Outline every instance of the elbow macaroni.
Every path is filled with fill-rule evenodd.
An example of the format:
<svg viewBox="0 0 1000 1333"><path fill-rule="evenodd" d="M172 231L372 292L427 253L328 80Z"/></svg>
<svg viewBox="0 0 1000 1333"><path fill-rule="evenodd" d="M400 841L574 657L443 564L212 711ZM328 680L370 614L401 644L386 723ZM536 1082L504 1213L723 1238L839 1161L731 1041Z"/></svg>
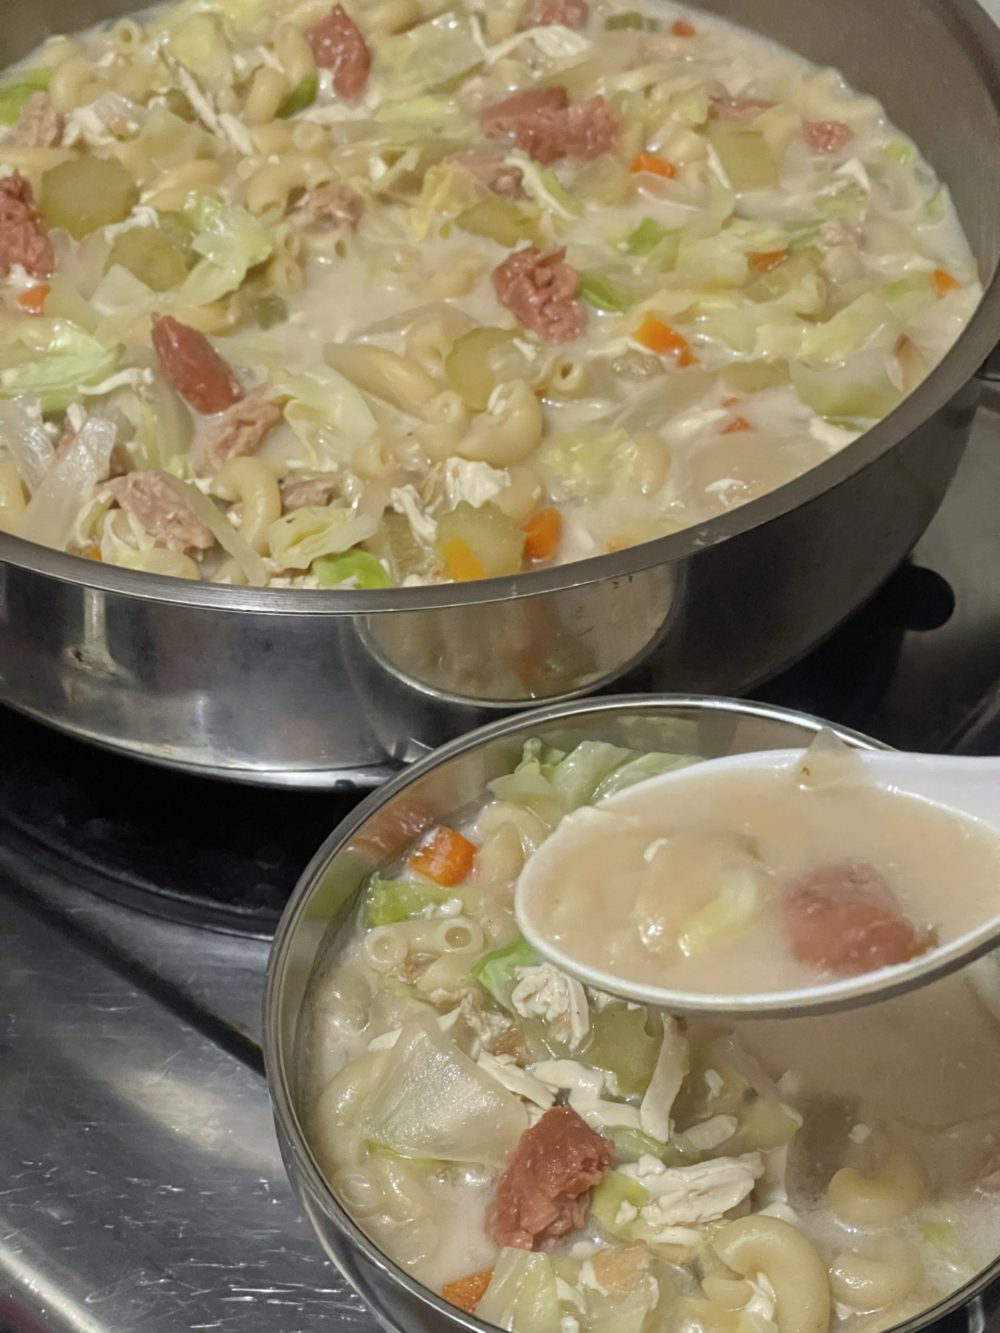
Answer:
<svg viewBox="0 0 1000 1333"><path fill-rule="evenodd" d="M711 1238L712 1247L721 1259L737 1274L746 1278L760 1272L767 1278L775 1294L775 1320L779 1333L827 1333L831 1309L830 1292L827 1274L817 1250L795 1227L776 1218L758 1215L745 1217L729 1223Z"/></svg>

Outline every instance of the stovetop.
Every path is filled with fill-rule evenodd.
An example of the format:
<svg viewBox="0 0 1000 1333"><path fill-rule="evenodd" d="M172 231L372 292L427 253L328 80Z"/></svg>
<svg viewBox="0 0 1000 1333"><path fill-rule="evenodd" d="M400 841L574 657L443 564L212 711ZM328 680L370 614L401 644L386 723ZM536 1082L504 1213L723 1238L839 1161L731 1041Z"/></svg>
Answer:
<svg viewBox="0 0 1000 1333"><path fill-rule="evenodd" d="M269 792L166 772L90 748L9 713L0 712L0 1194L0 1333L145 1333L149 1330L227 1330L308 1333L322 1328L371 1333L375 1322L322 1255L284 1177L271 1125L260 1051L261 1003L269 935L299 874L319 842L353 803L339 793ZM804 662L758 692L758 698L819 713L901 747L1000 754L1000 402L980 411L970 449L944 507L911 559L872 602ZM1000 1329L1000 1317L981 1308L948 1321L947 1333Z"/></svg>

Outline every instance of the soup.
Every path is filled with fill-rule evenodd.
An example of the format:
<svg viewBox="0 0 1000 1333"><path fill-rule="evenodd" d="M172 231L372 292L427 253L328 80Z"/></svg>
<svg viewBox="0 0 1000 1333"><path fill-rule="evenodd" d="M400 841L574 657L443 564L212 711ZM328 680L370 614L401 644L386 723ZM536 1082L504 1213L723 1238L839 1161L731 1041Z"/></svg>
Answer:
<svg viewBox="0 0 1000 1333"><path fill-rule="evenodd" d="M534 939L555 945L561 956L631 982L691 993L766 994L797 990L907 962L982 926L998 914L1000 839L994 830L912 795L876 786L852 755L833 752L824 759L814 754L782 770L693 775L674 786L637 788L595 810L584 809L566 817L556 837L527 866L521 888L520 917Z"/></svg>
<svg viewBox="0 0 1000 1333"><path fill-rule="evenodd" d="M311 984L300 1048L303 1124L314 1155L335 1194L381 1250L429 1289L496 1326L528 1333L818 1333L885 1329L930 1307L993 1261L1000 1246L1000 1081L1000 1030L993 991L979 997L975 968L876 1007L828 1017L708 1026L585 988L540 958L517 933L513 888L525 860L572 811L689 760L586 741L567 755L530 741L516 770L494 780L445 826L413 805L410 853L371 876L357 913L330 940Z"/></svg>
<svg viewBox="0 0 1000 1333"><path fill-rule="evenodd" d="M0 83L0 526L29 539L102 562L180 578L283 587L377 588L481 579L614 551L702 523L779 486L830 457L894 408L952 347L982 295L975 265L945 187L875 102L788 52L698 11L623 0L375 0L348 13L321 0L188 0L73 37L54 37Z"/></svg>

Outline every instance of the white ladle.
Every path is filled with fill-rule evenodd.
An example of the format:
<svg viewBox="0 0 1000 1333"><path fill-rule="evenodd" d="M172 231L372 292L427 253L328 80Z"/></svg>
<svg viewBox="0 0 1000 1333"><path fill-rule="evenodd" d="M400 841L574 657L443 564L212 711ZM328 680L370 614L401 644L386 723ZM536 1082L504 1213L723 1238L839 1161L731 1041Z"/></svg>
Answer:
<svg viewBox="0 0 1000 1333"><path fill-rule="evenodd" d="M578 960L548 939L532 915L534 888L558 871L561 858L569 851L575 834L571 825L561 824L527 862L516 887L515 912L523 935L539 954L583 983L609 993L679 1013L725 1014L734 1017L802 1015L863 1005L903 993L960 968L1000 944L1000 883L997 894L997 915L967 933L930 950L908 962L851 977L818 981L814 987L759 993L700 993L634 982ZM1000 759L927 755L888 751L851 751L851 764L862 763L873 786L923 798L965 819L974 819L1000 836ZM741 754L694 764L642 782L642 793L661 792L665 803L686 782L737 773L765 773L802 766L807 752L800 749ZM636 785L601 802L598 808L614 810L640 789Z"/></svg>

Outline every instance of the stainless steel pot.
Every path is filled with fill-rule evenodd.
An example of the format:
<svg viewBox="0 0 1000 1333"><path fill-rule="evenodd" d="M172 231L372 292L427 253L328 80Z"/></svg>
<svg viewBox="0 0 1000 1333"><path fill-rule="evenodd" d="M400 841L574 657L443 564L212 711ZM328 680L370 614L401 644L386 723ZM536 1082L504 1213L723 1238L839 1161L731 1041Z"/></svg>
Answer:
<svg viewBox="0 0 1000 1333"><path fill-rule="evenodd" d="M1000 206L1000 34L974 0L704 0L703 7L759 30L818 62L837 66L859 87L879 97L896 123L915 138L951 189L989 291L981 308L949 357L889 419L833 459L780 490L708 524L637 548L536 574L459 586L366 593L260 590L199 585L109 568L0 535L0 699L65 730L154 761L251 781L302 786L374 782L442 740L529 703L571 698L609 687L741 691L774 674L807 651L874 592L915 543L936 512L961 458L978 395L974 379L1000 334ZM133 9L133 0L16 0L0 18L0 66L25 54L49 32L79 28Z"/></svg>
<svg viewBox="0 0 1000 1333"><path fill-rule="evenodd" d="M824 723L805 714L723 699L643 696L548 707L497 723L442 748L366 800L328 839L306 870L281 920L270 958L265 1013L264 1051L280 1149L292 1183L329 1257L374 1310L384 1328L412 1333L435 1333L458 1328L488 1333L491 1326L456 1310L391 1263L352 1220L323 1177L312 1154L303 1126L305 1119L303 1066L310 1039L309 997L312 981L330 954L341 926L349 920L361 889L376 863L376 847L387 860L403 849L412 836L414 808L443 820L477 797L488 780L512 768L526 739L535 735L563 748L587 738L643 747L669 748L670 728L682 722L689 731L676 745L710 757L806 744ZM948 1324L957 1332L982 1333L983 1292L1000 1274L1000 1260L928 1312L898 1327L912 1333L967 1305L968 1323ZM842 739L861 748L876 748L879 743L837 728Z"/></svg>

